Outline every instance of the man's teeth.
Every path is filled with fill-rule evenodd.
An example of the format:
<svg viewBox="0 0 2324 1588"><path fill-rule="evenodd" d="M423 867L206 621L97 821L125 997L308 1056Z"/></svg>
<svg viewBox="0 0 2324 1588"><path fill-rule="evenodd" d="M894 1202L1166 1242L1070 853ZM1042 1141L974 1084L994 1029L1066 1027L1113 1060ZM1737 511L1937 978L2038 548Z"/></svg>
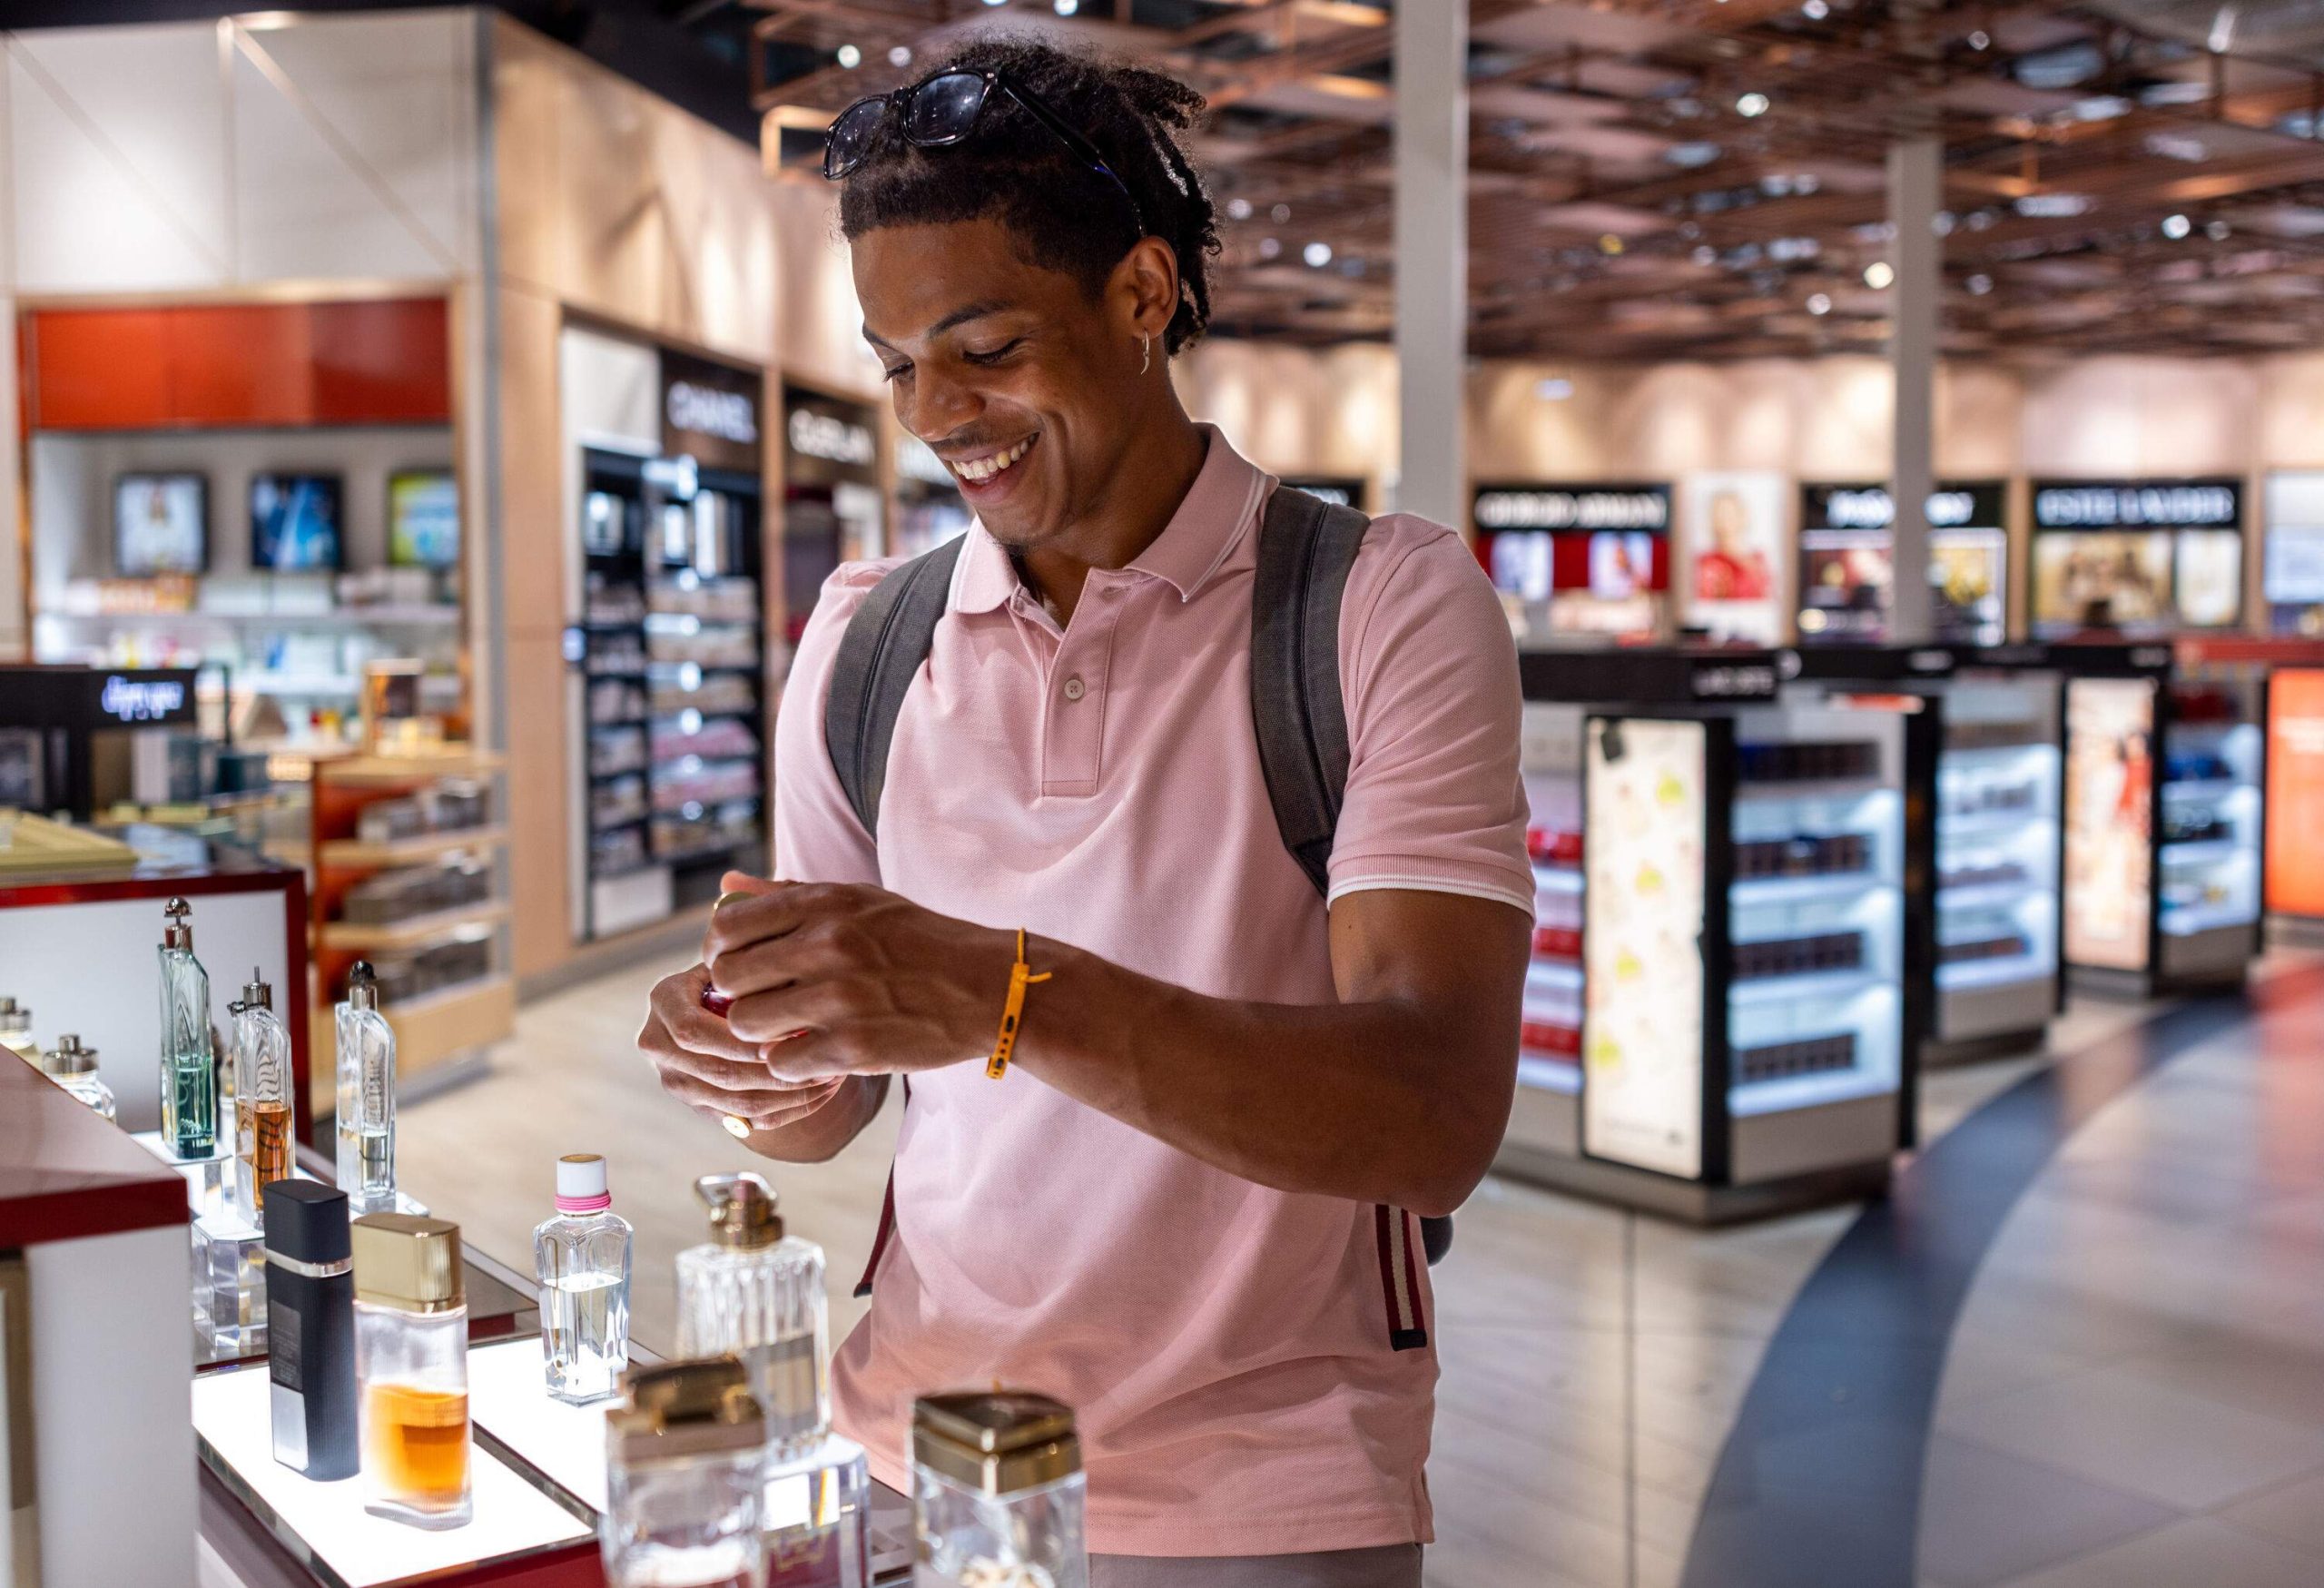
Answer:
<svg viewBox="0 0 2324 1588"><path fill-rule="evenodd" d="M1029 437L1002 451L982 459L959 461L953 465L955 472L966 479L981 482L992 478L1024 456L1031 445L1034 438Z"/></svg>

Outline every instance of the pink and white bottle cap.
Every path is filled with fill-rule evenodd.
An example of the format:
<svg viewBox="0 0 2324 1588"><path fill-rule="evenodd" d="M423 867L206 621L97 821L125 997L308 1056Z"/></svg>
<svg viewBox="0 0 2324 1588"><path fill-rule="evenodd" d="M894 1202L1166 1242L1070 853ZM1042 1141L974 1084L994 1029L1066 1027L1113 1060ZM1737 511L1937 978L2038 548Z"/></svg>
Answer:
<svg viewBox="0 0 2324 1588"><path fill-rule="evenodd" d="M604 1211L611 1206L606 1161L597 1154L576 1154L561 1157L556 1165L556 1206L560 1212L583 1214Z"/></svg>

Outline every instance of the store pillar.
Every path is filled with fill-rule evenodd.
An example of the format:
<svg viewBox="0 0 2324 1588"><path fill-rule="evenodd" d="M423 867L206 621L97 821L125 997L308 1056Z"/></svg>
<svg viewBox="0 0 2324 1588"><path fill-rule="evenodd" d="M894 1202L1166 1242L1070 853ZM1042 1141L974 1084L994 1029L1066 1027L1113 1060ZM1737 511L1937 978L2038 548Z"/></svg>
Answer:
<svg viewBox="0 0 2324 1588"><path fill-rule="evenodd" d="M1892 465L1893 534L1893 637L1901 644L1923 644L1934 638L1934 606L1929 578L1929 525L1925 505L1934 488L1934 391L1941 276L1940 242L1934 223L1941 195L1943 143L1935 138L1914 138L1891 145L1887 164L1893 262L1891 360L1895 384Z"/></svg>
<svg viewBox="0 0 2324 1588"><path fill-rule="evenodd" d="M1392 507L1446 524L1460 525L1464 506L1464 356L1468 295L1466 264L1466 6L1455 5L1400 6L1395 18L1394 225L1395 347L1400 367L1400 479Z"/></svg>

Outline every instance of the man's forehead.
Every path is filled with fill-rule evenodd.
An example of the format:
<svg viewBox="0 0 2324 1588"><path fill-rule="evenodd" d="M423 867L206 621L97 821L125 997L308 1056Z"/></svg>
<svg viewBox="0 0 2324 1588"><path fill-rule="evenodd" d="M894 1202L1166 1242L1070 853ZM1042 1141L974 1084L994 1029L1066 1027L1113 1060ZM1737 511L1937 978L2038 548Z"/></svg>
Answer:
<svg viewBox="0 0 2324 1588"><path fill-rule="evenodd" d="M1024 260L1000 222L981 221L876 229L852 239L855 278L867 337L891 341L935 336L974 320L1014 310L1038 308L1071 280Z"/></svg>

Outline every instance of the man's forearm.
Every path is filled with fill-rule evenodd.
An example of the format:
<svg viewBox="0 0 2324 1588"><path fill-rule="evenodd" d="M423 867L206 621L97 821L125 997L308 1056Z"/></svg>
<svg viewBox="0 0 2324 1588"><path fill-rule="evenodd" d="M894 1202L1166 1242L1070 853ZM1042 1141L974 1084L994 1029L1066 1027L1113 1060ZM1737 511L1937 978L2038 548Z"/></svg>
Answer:
<svg viewBox="0 0 2324 1588"><path fill-rule="evenodd" d="M1223 1169L1275 1189L1393 1203L1428 1216L1452 1211L1482 1178L1502 1135L1515 1079L1515 1016L1473 1006L1458 1011L1395 1000L1311 1006L1261 1004L1204 997L1058 943L1044 942L1028 955L1056 976L1029 991L1016 1062L1059 1090Z"/></svg>

